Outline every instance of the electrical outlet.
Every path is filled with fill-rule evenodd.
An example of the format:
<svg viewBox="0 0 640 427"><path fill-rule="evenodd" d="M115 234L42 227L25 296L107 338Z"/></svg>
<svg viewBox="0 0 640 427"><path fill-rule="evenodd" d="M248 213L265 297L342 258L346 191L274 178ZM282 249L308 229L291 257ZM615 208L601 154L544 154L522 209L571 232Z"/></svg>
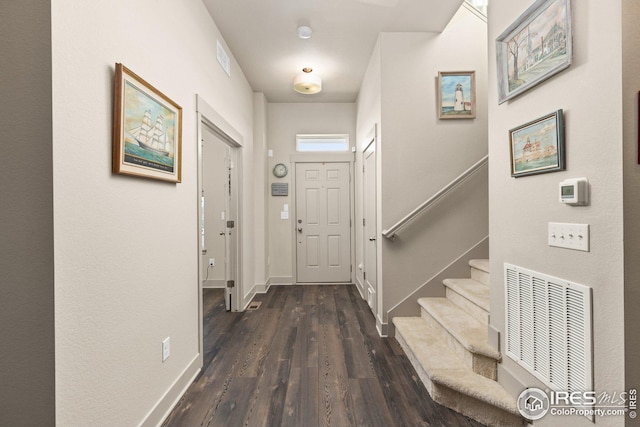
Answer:
<svg viewBox="0 0 640 427"><path fill-rule="evenodd" d="M208 266L211 267L215 267L215 259L211 258L209 260Z"/></svg>
<svg viewBox="0 0 640 427"><path fill-rule="evenodd" d="M169 358L170 354L170 337L168 337L163 340L162 345L162 362L164 362Z"/></svg>

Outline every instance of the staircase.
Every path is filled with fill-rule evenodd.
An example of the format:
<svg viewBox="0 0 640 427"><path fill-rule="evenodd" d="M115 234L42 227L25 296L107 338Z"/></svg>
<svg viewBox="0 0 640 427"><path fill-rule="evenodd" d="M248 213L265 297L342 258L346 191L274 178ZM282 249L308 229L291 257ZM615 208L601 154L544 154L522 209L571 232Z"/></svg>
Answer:
<svg viewBox="0 0 640 427"><path fill-rule="evenodd" d="M525 425L516 405L516 400L497 383L497 366L501 358L500 353L488 344L489 288L489 260L470 260L471 278L459 279L447 279L443 281L446 288L445 298L419 298L418 303L421 307L421 317L397 317L392 319L396 329L396 338L404 350L434 401L491 427L513 427Z"/></svg>

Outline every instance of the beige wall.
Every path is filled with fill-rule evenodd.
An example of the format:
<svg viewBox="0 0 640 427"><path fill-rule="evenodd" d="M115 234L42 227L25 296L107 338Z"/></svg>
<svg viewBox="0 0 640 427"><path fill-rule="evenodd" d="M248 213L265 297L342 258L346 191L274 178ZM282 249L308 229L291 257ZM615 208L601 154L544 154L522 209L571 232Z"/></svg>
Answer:
<svg viewBox="0 0 640 427"><path fill-rule="evenodd" d="M624 387L624 316L623 312L624 282L622 162L623 116L621 5L621 0L604 2L593 0L573 1L573 64L566 70L518 97L501 105L497 104L496 69L494 40L532 4L529 0L492 0L489 12L489 146L490 158L489 185L490 191L491 325L504 333L504 303L503 266L506 262L589 286L593 291L593 324L595 387L597 391L620 392ZM565 110L567 171L514 179L510 176L508 130L561 108ZM549 222L590 223L591 249L589 253L549 247L547 243L547 227ZM588 177L591 187L591 204L585 207L564 206L558 202L557 189L561 179ZM514 374L526 386L538 384L508 357L504 357L499 377L501 381ZM592 425L584 417L566 417L561 420L565 426ZM597 425L621 425L621 418L600 418ZM558 418L546 417L535 423L544 426L557 425Z"/></svg>
<svg viewBox="0 0 640 427"><path fill-rule="evenodd" d="M267 172L268 176L269 238L270 277L273 284L282 282L289 283L295 281L293 270L294 250L292 236L292 225L294 208L291 193L294 177L291 155L295 153L295 134L350 134L350 144L355 146L355 118L356 111L354 103L269 103L268 108L268 148L273 150L273 157L269 158ZM289 196L271 196L270 187L273 182L289 183ZM290 173L284 178L276 178L271 172L276 163L283 163L287 165ZM289 207L290 219L282 220L280 215L286 203Z"/></svg>
<svg viewBox="0 0 640 427"><path fill-rule="evenodd" d="M267 113L268 103L263 93L254 93L254 156L255 160L253 164L254 188L254 217L255 229L253 239L253 244L257 248L254 263L254 282L256 291L264 291L268 281L269 273L268 268L269 246L269 229L268 206L270 194L268 186L268 175L271 175L268 169L267 147L268 143L267 134Z"/></svg>
<svg viewBox="0 0 640 427"><path fill-rule="evenodd" d="M54 341L54 281L52 163L51 66L51 9L49 1L31 0L10 0L0 2L0 38L4 41L0 46L0 91L2 100L0 122L3 165L0 171L0 271L0 421L2 426L53 426L55 414Z"/></svg>
<svg viewBox="0 0 640 427"><path fill-rule="evenodd" d="M359 91L357 102L357 142L355 184L355 209L356 221L355 234L356 256L355 282L362 296L366 296L362 267L364 263L362 218L363 218L363 194L362 162L363 152L370 141L367 138L375 128L379 139L382 133L381 76L381 66L380 37L379 37L370 58L368 66ZM376 234L380 234L379 220L381 216L379 203L377 203ZM377 292L377 307L382 307L382 292ZM381 187L381 180L379 172L377 176L377 189ZM377 165L375 169L380 170L380 156L376 156ZM378 263L377 270L381 270L381 263ZM382 277L378 272L377 276Z"/></svg>
<svg viewBox="0 0 640 427"><path fill-rule="evenodd" d="M624 292L625 334L624 338L625 360L625 389L638 388L640 384L640 364L637 359L640 354L640 335L639 331L640 319L640 288L637 283L640 275L640 222L638 218L640 210L640 167L638 163L638 95L637 91L640 86L640 58L637 54L640 50L640 28L637 22L640 15L640 3L635 0L622 0L622 90L624 115L623 136L624 147L623 151L624 163ZM627 419L627 425L634 425L631 419Z"/></svg>
<svg viewBox="0 0 640 427"><path fill-rule="evenodd" d="M378 158L380 166L379 202L381 206L379 218L381 231L391 226L487 154L486 80L487 76L486 23L463 5L443 33L381 33L378 42L378 52L374 52L359 98L358 132L360 145L379 115L380 125ZM429 213L422 216L400 233L395 242L379 237L381 272L378 276L379 304L378 323L386 323L388 311L454 260L486 237L488 220L486 174L480 173L467 187L454 193ZM438 71L476 71L477 118L472 120L438 120L436 107ZM380 114L376 108L375 98L380 98Z"/></svg>
<svg viewBox="0 0 640 427"><path fill-rule="evenodd" d="M254 251L253 240L253 93L235 60L231 56L231 77L227 76L216 61L216 40L222 37L200 0L177 1L163 0L85 2L54 0L52 7L53 75L53 172L55 257L56 402L58 426L132 426L147 421L147 425L156 424L198 368L198 227L196 94L198 94L242 136L242 217L243 277L251 281L242 286L252 288ZM111 141L114 62L122 62L183 107L183 171L180 185L111 175ZM171 336L171 357L163 364L161 360L161 341Z"/></svg>

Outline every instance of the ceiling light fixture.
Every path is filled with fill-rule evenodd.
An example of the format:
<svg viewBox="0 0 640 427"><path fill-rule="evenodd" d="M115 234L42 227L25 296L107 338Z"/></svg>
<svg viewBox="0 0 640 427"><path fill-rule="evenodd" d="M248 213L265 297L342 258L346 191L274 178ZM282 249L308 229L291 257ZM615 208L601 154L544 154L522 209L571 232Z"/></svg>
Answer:
<svg viewBox="0 0 640 427"><path fill-rule="evenodd" d="M319 93L322 89L322 82L320 77L316 74L311 74L313 70L310 68L306 67L302 69L303 73L298 74L294 79L294 91L304 94L314 94Z"/></svg>
<svg viewBox="0 0 640 427"><path fill-rule="evenodd" d="M305 40L310 39L312 35L312 31L311 27L307 26L301 26L297 28L298 37Z"/></svg>

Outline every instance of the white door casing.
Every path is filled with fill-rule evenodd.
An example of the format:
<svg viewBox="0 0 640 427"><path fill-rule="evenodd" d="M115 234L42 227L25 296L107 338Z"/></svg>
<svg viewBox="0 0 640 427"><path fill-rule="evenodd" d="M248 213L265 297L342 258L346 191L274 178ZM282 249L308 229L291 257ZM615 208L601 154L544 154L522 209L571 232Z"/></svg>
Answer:
<svg viewBox="0 0 640 427"><path fill-rule="evenodd" d="M351 217L350 194L350 166L349 162L339 163L321 162L317 163L296 163L296 259L297 283L349 283L351 279Z"/></svg>
<svg viewBox="0 0 640 427"><path fill-rule="evenodd" d="M363 270L365 291L365 296L370 307L373 313L377 315L377 229L376 224L377 220L376 209L376 146L374 137L364 150L363 155L363 238L364 266Z"/></svg>

